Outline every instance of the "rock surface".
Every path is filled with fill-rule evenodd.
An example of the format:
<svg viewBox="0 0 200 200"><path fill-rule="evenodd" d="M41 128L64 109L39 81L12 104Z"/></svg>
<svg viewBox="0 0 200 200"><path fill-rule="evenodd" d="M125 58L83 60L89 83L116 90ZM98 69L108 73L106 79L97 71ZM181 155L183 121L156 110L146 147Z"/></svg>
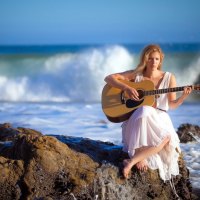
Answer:
<svg viewBox="0 0 200 200"><path fill-rule="evenodd" d="M95 141L88 139L60 136L47 136L31 129L21 128L14 128L9 124L2 124L0 127L0 199L17 199L15 200L27 199L42 200L40 199L71 200L130 200L134 199L137 200L142 199L169 200L177 199L168 180L165 184L160 178L157 170L149 170L146 172L140 172L135 168L133 168L129 179L125 180L122 176L121 172L122 166L122 160L128 156L123 152L121 147L113 144L99 141ZM192 189L190 184L188 171L183 160L182 156L180 156L179 164L180 168L180 175L173 179L177 194L179 195L180 199L192 199Z"/></svg>
<svg viewBox="0 0 200 200"><path fill-rule="evenodd" d="M200 141L200 127L196 125L188 124L183 124L178 128L177 133L178 135L181 143L194 142Z"/></svg>

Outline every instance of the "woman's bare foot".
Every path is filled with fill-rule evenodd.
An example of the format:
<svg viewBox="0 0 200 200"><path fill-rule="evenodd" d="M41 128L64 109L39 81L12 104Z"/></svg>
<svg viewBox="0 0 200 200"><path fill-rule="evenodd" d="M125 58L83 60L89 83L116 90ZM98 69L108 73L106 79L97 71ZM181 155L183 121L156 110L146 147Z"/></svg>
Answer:
<svg viewBox="0 0 200 200"><path fill-rule="evenodd" d="M123 163L124 167L122 171L123 175L127 180L129 176L128 176L130 171L132 167L129 159L125 159L124 161L123 159Z"/></svg>
<svg viewBox="0 0 200 200"><path fill-rule="evenodd" d="M136 164L137 168L141 171L147 171L148 167L147 161L145 160L143 160L141 161Z"/></svg>
<svg viewBox="0 0 200 200"><path fill-rule="evenodd" d="M147 147L141 150L138 150L135 154L131 159L125 159L123 162L124 167L122 172L125 178L127 179L130 171L133 166L137 163L141 162L142 161L146 158L152 155L157 153L157 152L161 151L166 144L169 143L170 139L170 137L168 136L165 138L164 138L160 145L153 147L155 146L149 147Z"/></svg>

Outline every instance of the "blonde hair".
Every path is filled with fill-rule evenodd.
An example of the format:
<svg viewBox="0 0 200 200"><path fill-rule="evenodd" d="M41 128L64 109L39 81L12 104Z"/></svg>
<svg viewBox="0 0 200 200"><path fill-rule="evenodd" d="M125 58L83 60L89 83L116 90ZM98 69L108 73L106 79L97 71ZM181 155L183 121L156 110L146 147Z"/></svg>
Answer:
<svg viewBox="0 0 200 200"><path fill-rule="evenodd" d="M143 50L140 57L140 62L136 68L134 69L134 73L142 73L144 72L146 68L146 64L149 58L149 55L153 52L158 52L160 55L160 63L158 68L160 71L162 67L162 63L164 58L164 54L161 49L159 45L153 44L149 44L151 45L146 46Z"/></svg>

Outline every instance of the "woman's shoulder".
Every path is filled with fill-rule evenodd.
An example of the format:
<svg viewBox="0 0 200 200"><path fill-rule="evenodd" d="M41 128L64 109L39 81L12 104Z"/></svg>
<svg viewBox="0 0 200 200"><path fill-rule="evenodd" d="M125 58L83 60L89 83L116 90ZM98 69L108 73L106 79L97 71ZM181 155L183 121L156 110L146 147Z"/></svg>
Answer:
<svg viewBox="0 0 200 200"><path fill-rule="evenodd" d="M171 78L175 78L175 77L174 73L166 71L165 74L167 76Z"/></svg>
<svg viewBox="0 0 200 200"><path fill-rule="evenodd" d="M175 75L171 72L167 72L169 71L165 72L164 77L165 81L167 81L171 86L172 83L176 82L176 78Z"/></svg>
<svg viewBox="0 0 200 200"><path fill-rule="evenodd" d="M161 71L163 75L163 76L168 77L169 77L169 78L173 76L174 78L175 76L172 72L166 71Z"/></svg>
<svg viewBox="0 0 200 200"><path fill-rule="evenodd" d="M126 71L121 73L121 75L126 76L124 77L128 80L132 80L135 79L136 73L135 75L134 70L128 70Z"/></svg>

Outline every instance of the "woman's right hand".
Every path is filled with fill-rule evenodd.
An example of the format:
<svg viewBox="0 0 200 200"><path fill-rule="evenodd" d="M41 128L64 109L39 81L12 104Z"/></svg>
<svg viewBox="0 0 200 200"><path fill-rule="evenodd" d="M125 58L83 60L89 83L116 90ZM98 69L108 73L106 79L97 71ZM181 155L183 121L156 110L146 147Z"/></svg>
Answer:
<svg viewBox="0 0 200 200"><path fill-rule="evenodd" d="M123 90L127 96L131 99L138 101L139 101L139 95L136 89L133 88L129 86L125 86Z"/></svg>

